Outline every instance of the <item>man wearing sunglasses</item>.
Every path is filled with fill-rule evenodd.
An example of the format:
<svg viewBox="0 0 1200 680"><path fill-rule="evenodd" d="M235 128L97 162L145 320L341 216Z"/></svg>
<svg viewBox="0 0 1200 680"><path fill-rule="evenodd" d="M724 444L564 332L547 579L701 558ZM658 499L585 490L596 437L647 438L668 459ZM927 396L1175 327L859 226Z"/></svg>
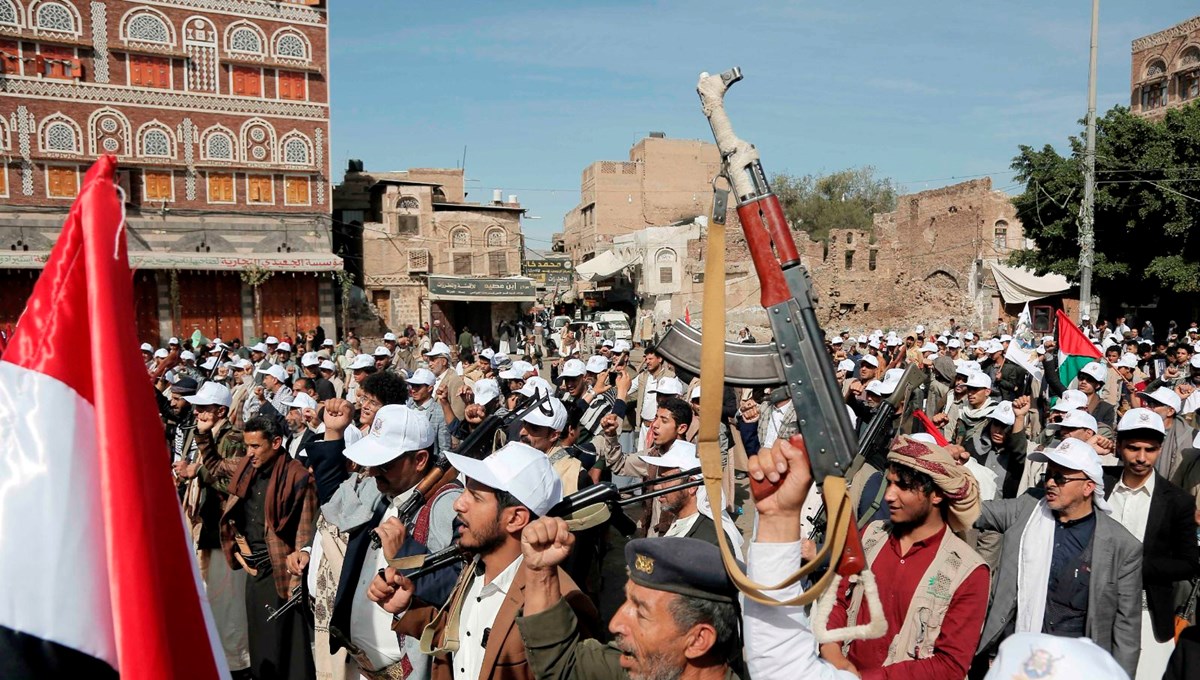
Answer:
<svg viewBox="0 0 1200 680"><path fill-rule="evenodd" d="M1071 637L1087 637L1113 656L1131 677L1136 672L1141 640L1142 547L1138 540L1109 514L1113 511L1104 498L1104 479L1099 459L1092 446L1070 437L1052 448L1031 453L1029 459L1047 463L1044 487L1013 499L985 502L975 529L1004 532L1000 561L993 577L993 596L970 677L982 677L1000 642L1014 632L1029 632Z"/></svg>

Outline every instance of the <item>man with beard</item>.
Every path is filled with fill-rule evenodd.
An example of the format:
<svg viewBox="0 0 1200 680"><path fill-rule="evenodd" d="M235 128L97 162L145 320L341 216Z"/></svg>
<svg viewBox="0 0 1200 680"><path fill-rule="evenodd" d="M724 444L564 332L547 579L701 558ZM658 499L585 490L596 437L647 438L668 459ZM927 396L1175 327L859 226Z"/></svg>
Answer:
<svg viewBox="0 0 1200 680"><path fill-rule="evenodd" d="M974 460L989 470L993 479L992 491L999 490L999 494L990 493L984 494L984 500L992 500L993 496L1005 498L1016 497L1024 468L1027 448L1027 438L1025 432L1026 419L1030 409L1030 397L1022 396L1011 402L1002 400L989 414L986 425L963 444Z"/></svg>
<svg viewBox="0 0 1200 680"><path fill-rule="evenodd" d="M285 420L289 431L283 445L284 450L293 458L298 460L307 467L308 459L306 448L311 441L318 438L318 434L310 425L316 417L318 405L309 394L301 392L295 395L292 400L284 403L286 410Z"/></svg>
<svg viewBox="0 0 1200 680"><path fill-rule="evenodd" d="M966 389L965 402L960 409L952 442L962 446L968 441L979 436L989 421L989 416L995 408L997 403L991 396L992 380L986 373L980 371L971 373L967 378L965 385Z"/></svg>
<svg viewBox="0 0 1200 680"><path fill-rule="evenodd" d="M886 502L889 520L869 523L863 534L863 550L880 592L888 594L884 609L887 631L882 637L845 643L832 642L821 644L821 656L836 667L866 676L881 670L890 678L923 678L929 680L961 680L970 667L988 603L989 575L983 559L953 533L969 529L980 512L978 487L973 476L958 463L946 448L913 437L901 436L894 440L888 454ZM829 630L868 623L869 616L859 601L853 601L848 581L838 581L838 599L827 622Z"/></svg>
<svg viewBox="0 0 1200 680"><path fill-rule="evenodd" d="M257 416L246 423L244 430L246 453L233 473L229 485L230 495L221 518L221 545L230 568L245 570L248 575L246 604L251 671L258 680L313 678L315 674L306 626L298 610L292 609L274 621L267 621L268 616L288 599L293 588L301 582L301 548L311 544L318 510L316 493L311 474L299 462L288 457L282 448L282 435L276 420Z"/></svg>
<svg viewBox="0 0 1200 680"><path fill-rule="evenodd" d="M189 377L181 377L169 388L168 407L164 413L173 465L183 461L190 463L199 459L199 451L194 436L195 432L192 420L193 412L192 406L186 401L186 397L197 394L197 382Z"/></svg>
<svg viewBox="0 0 1200 680"><path fill-rule="evenodd" d="M525 603L531 570L523 564L521 536L526 527L562 499L561 483L543 452L513 441L481 461L449 452L450 463L467 479L465 492L453 503L461 528L457 545L472 556L470 564L463 569L443 616L437 616L440 607L417 596L413 582L390 567L373 579L368 596L396 619L393 628L397 634L418 637L432 622L430 645L436 650L432 665L432 680L532 680L535 676L527 661L525 646L514 622ZM598 628L598 616L593 604L555 563L552 571L561 582L567 609L580 619L586 635Z"/></svg>
<svg viewBox="0 0 1200 680"><path fill-rule="evenodd" d="M734 554L740 560L744 559L741 548L743 538L740 532L726 515L722 506L714 509L708 498L707 491L704 487L693 487L670 492L658 497L656 501L665 513L675 518L663 535L667 537L681 537L702 540L717 546L716 523L714 512L720 512L720 520ZM700 462L697 456L695 444L685 441L676 441L663 456L642 456L644 463L658 467L661 477L700 468ZM658 485L657 489L672 488L680 485L688 480L677 480ZM693 479L701 478L698 473Z"/></svg>
<svg viewBox="0 0 1200 680"><path fill-rule="evenodd" d="M584 487L591 485L591 480L579 459L572 456L561 445L561 439L566 428L568 416L566 408L561 401L553 397L549 397L541 404L524 415L520 432L520 442L544 453L561 481L564 495L569 495Z"/></svg>
<svg viewBox="0 0 1200 680"><path fill-rule="evenodd" d="M526 528L521 541L528 577L524 591L525 606L518 622L528 654L530 668L539 680L676 680L681 678L710 680L736 680L741 648L737 592L724 569L718 548L704 541L681 537L636 539L625 545L625 560L629 574L624 601L608 625L615 641L607 646L580 636L581 622L568 605L558 566L569 554L575 539L562 518L544 518Z"/></svg>
<svg viewBox="0 0 1200 680"><path fill-rule="evenodd" d="M259 369L255 372L262 375L262 384L256 387L247 399L243 408L244 421L248 421L257 416L267 405L271 407L263 415L280 416L286 413L287 408L284 403L292 400L294 395L291 389L285 384L288 378L287 374L282 366L275 364L266 369Z"/></svg>

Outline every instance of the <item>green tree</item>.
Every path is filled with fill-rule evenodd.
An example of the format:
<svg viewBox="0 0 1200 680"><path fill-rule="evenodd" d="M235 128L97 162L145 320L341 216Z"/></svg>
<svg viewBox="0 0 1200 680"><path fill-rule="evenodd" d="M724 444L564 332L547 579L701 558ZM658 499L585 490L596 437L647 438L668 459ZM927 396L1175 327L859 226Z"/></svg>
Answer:
<svg viewBox="0 0 1200 680"><path fill-rule="evenodd" d="M1097 121L1096 159L1094 292L1110 302L1135 304L1200 291L1200 244L1189 235L1200 214L1200 107L1192 106L1170 111L1158 122L1132 115L1127 108L1116 106ZM1084 139L1073 136L1069 139L1070 155L1063 157L1049 144L1040 149L1022 145L1012 164L1017 180L1026 187L1013 201L1027 237L1032 239L1037 248L1013 252L1008 262L1044 273L1053 272L1078 280L1078 214L1083 195Z"/></svg>
<svg viewBox="0 0 1200 680"><path fill-rule="evenodd" d="M874 167L865 166L840 171L825 175L810 174L798 177L782 173L772 177L772 190L779 198L786 217L793 229L804 231L814 240L826 240L831 229L872 229L872 215L878 212L887 212L895 209L897 196L896 186L890 178L877 178Z"/></svg>

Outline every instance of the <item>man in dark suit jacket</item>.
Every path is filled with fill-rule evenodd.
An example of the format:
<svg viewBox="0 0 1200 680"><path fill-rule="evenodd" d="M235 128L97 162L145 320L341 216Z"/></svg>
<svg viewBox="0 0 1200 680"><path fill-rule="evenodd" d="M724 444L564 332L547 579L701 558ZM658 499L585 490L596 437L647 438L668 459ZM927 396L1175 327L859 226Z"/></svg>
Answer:
<svg viewBox="0 0 1200 680"><path fill-rule="evenodd" d="M1113 509L1113 517L1143 542L1143 565L1142 578L1147 606L1143 613L1141 654L1138 669L1138 677L1162 677L1172 648L1175 583L1192 579L1200 562L1200 551L1196 539L1193 500L1188 494L1155 471L1155 464L1161 452L1165 433L1162 418L1149 409L1138 408L1128 411L1117 426L1117 452L1124 466L1106 469L1108 500Z"/></svg>

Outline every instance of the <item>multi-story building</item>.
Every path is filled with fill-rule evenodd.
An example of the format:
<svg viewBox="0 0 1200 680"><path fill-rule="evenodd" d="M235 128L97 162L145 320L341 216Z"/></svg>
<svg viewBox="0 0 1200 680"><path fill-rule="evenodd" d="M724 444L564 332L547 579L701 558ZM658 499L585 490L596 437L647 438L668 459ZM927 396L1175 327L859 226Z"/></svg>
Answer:
<svg viewBox="0 0 1200 680"><path fill-rule="evenodd" d="M1156 33L1138 38L1132 42L1130 107L1134 113L1153 118L1161 118L1168 109L1182 106L1200 100L1200 15Z"/></svg>
<svg viewBox="0 0 1200 680"><path fill-rule="evenodd" d="M563 238L565 251L577 265L610 248L614 237L652 226L668 224L707 213L711 210L712 182L721 167L719 150L714 144L697 140L668 139L661 133L652 133L631 148L628 161L597 161L587 166L582 173L579 205L565 215Z"/></svg>
<svg viewBox="0 0 1200 680"><path fill-rule="evenodd" d="M117 156L127 208L129 250L136 273L136 313L141 337L153 343L170 334L250 338L261 334L290 335L319 326L334 334L336 276L342 260L331 254L327 16L322 0L0 0L0 201L0 287L0 324L16 320L90 163L102 153Z"/></svg>
<svg viewBox="0 0 1200 680"><path fill-rule="evenodd" d="M396 331L430 321L439 326L442 339L454 338L465 326L488 337L503 320L515 320L536 298L534 282L522 276L522 246L521 217L525 211L514 194L505 198L500 190L494 190L491 202L467 202L462 169L421 168L392 172L364 172L360 161L352 161L342 183L334 189L334 219L338 222L337 245L345 253L347 270L361 284L383 329Z"/></svg>

